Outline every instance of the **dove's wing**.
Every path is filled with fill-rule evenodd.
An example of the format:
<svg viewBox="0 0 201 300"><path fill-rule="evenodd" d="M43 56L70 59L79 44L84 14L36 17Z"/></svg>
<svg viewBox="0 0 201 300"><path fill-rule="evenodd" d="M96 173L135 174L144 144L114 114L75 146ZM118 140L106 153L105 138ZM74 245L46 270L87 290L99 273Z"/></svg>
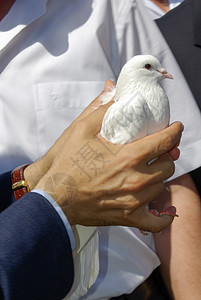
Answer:
<svg viewBox="0 0 201 300"><path fill-rule="evenodd" d="M136 94L129 95L116 102L110 106L104 117L101 130L101 135L107 140L114 143L119 144L123 144L128 143L141 138L147 135L149 120L149 109L147 104L143 96L138 92L134 93Z"/></svg>

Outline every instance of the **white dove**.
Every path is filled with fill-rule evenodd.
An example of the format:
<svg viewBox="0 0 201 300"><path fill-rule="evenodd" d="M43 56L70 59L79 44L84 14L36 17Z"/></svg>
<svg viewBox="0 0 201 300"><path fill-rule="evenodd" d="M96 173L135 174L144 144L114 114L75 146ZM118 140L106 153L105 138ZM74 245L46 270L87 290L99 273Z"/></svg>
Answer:
<svg viewBox="0 0 201 300"><path fill-rule="evenodd" d="M162 69L160 62L154 56L148 55L137 55L130 59L123 67L120 73L114 93L114 102L107 111L102 122L101 135L108 141L118 144L123 144L128 143L166 128L169 124L170 115L169 100L164 90L160 85L160 81L164 78L174 78L163 67Z"/></svg>

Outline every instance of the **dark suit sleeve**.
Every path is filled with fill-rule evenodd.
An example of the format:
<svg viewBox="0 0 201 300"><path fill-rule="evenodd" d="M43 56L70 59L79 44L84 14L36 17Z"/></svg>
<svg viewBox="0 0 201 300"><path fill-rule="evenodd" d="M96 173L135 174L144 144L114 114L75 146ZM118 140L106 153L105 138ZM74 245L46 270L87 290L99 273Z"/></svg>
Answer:
<svg viewBox="0 0 201 300"><path fill-rule="evenodd" d="M70 243L66 230L59 216L50 203L42 196L36 193L29 193L5 209L0 214L0 286L3 299L27 300L48 299L62 299L68 292L72 285L74 276L72 254Z"/></svg>

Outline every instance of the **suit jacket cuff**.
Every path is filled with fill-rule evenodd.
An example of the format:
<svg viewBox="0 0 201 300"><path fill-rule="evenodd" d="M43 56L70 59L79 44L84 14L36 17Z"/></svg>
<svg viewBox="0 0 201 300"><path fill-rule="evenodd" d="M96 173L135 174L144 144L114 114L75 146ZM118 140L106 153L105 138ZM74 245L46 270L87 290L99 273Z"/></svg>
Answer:
<svg viewBox="0 0 201 300"><path fill-rule="evenodd" d="M75 238L73 232L73 231L69 222L63 211L56 201L47 193L41 190L35 189L30 192L34 192L37 193L41 195L48 200L53 207L56 211L60 217L65 227L69 237L71 245L72 250L76 249L75 248Z"/></svg>

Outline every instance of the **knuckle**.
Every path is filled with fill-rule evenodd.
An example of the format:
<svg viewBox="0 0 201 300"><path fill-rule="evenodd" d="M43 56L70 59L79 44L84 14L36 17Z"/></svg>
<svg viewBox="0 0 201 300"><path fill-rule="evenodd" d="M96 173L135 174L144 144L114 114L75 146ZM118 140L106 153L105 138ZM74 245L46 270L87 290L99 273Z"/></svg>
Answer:
<svg viewBox="0 0 201 300"><path fill-rule="evenodd" d="M148 186L149 187L152 183L152 179L153 179L148 173L146 174L142 172L142 173L137 174L137 177L135 173L135 176L133 178L133 182L135 189L135 191L139 193L140 192L142 192L146 190Z"/></svg>
<svg viewBox="0 0 201 300"><path fill-rule="evenodd" d="M119 215L124 224L128 226L128 225L133 226L136 222L139 216L140 204L141 206L140 202L133 197L128 195L128 196L122 198L121 204L118 206L119 210Z"/></svg>
<svg viewBox="0 0 201 300"><path fill-rule="evenodd" d="M133 191L138 192L139 192L144 189L147 184L147 181L145 180L141 180L139 177L138 180L136 178L134 182L133 180L132 187Z"/></svg>
<svg viewBox="0 0 201 300"><path fill-rule="evenodd" d="M174 174L175 170L175 164L170 155L170 154L167 153L163 155L156 161L155 170L155 176L152 177L154 178L158 178L164 180L168 178ZM151 178L152 176L152 169L151 168L149 173Z"/></svg>
<svg viewBox="0 0 201 300"><path fill-rule="evenodd" d="M126 216L126 217L132 213L135 209L137 209L138 206L139 208L140 202L137 200L135 199L137 198L131 197L130 200L128 200L124 206L124 216Z"/></svg>
<svg viewBox="0 0 201 300"><path fill-rule="evenodd" d="M175 143L175 138L171 135L170 135L166 132L164 132L164 144L165 148L166 148L168 149L173 147Z"/></svg>
<svg viewBox="0 0 201 300"><path fill-rule="evenodd" d="M142 190L144 189L147 184L147 179L141 177L140 174L134 174L133 176L131 175L127 178L125 183L122 187L122 190L127 192L138 193Z"/></svg>

